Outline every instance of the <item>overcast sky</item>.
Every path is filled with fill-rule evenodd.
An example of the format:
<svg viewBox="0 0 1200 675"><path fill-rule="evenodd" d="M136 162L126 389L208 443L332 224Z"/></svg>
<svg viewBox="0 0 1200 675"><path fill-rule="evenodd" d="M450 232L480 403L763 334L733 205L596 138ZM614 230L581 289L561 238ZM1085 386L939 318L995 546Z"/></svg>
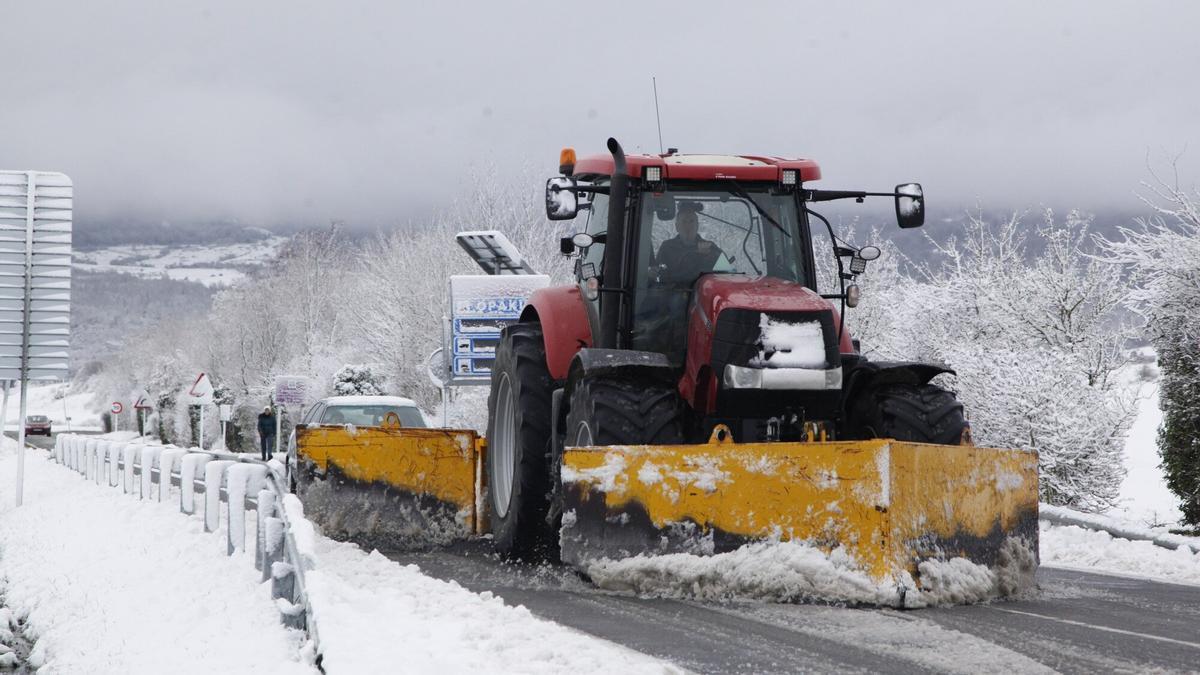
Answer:
<svg viewBox="0 0 1200 675"><path fill-rule="evenodd" d="M587 3L296 2L6 2L0 20L0 168L61 170L76 180L77 219L134 217L173 220L236 218L251 224L322 223L334 218L376 226L405 221L450 200L472 165L491 163L506 173L531 163L549 177L565 144L591 153L613 134L630 149L658 151L650 77L657 76L665 143L683 150L814 157L823 165L825 187L879 189L910 180L923 181L931 206L980 202L991 209L1049 204L1098 210L1135 207L1133 193L1147 176L1146 159L1187 151L1179 166L1185 183L1200 183L1200 3L1169 2Z"/></svg>

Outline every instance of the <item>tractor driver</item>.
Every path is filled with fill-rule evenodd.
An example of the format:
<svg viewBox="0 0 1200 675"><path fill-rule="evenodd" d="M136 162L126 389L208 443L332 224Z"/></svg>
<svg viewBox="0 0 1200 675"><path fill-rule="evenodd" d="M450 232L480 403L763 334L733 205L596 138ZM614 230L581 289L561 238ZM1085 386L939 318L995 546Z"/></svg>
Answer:
<svg viewBox="0 0 1200 675"><path fill-rule="evenodd" d="M700 236L698 232L698 213L703 206L696 202L685 202L680 205L675 221L676 236L663 242L660 247L656 259L661 280L667 282L685 282L689 284L702 274L711 271L723 253L716 244Z"/></svg>

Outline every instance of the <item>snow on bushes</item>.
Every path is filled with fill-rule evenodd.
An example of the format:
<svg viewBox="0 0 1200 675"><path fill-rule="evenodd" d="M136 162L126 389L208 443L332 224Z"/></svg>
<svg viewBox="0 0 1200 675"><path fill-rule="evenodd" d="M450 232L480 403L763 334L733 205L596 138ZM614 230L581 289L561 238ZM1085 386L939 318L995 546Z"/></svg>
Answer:
<svg viewBox="0 0 1200 675"><path fill-rule="evenodd" d="M333 376L333 394L339 396L351 396L362 395L373 396L387 394L380 379L371 365L345 365Z"/></svg>
<svg viewBox="0 0 1200 675"><path fill-rule="evenodd" d="M1032 231L1036 246L1029 246L1020 213L1000 223L987 222L980 214L969 214L960 232L942 244L929 239L936 252L932 262L912 268L907 276L893 263L872 267L864 278L863 304L846 315L848 324L869 358L942 362L955 369L957 375L941 377L964 404L976 444L1031 449L1039 451L1042 500L1087 511L1107 510L1117 499L1123 473L1121 457L1125 436L1136 412L1133 394L1116 380L1115 372L1126 363L1125 345L1136 332L1120 317L1127 290L1118 267L1089 256L1093 249L1089 219L1073 211L1060 221L1048 210Z"/></svg>
<svg viewBox="0 0 1200 675"><path fill-rule="evenodd" d="M1146 203L1156 212L1154 217L1137 221L1134 227L1120 229L1120 239L1103 242L1109 260L1124 265L1131 275L1134 290L1131 296L1132 305L1146 319L1146 330L1157 352L1161 376L1159 382L1163 422L1159 432L1158 443L1168 486L1180 499L1185 523L1200 526L1200 436L1195 431L1200 428L1200 236L1200 189L1186 191L1178 187L1177 178L1175 183L1158 182L1144 186L1152 193Z"/></svg>

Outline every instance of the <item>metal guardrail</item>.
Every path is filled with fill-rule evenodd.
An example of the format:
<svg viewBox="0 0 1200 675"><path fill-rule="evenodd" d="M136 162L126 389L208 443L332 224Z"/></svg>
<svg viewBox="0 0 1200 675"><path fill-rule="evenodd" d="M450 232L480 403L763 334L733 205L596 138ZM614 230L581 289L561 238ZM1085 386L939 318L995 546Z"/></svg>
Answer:
<svg viewBox="0 0 1200 675"><path fill-rule="evenodd" d="M1200 538L1158 533L1140 529L1117 522L1105 517L1075 511L1043 503L1039 505L1039 518L1053 524L1079 527L1095 531L1103 531L1116 538L1138 541L1148 541L1159 547L1173 550L1185 548L1195 554L1200 552Z"/></svg>
<svg viewBox="0 0 1200 675"><path fill-rule="evenodd" d="M195 514L197 495L204 495L205 532L217 532L220 528L221 505L225 503L227 555L245 550L245 514L247 509L256 511L254 567L262 572L262 581L270 581L283 625L304 630L310 639L318 668L322 662L318 631L306 590L304 573L313 567L312 536L303 537L304 547L298 545L296 532L305 530L309 523L294 521L288 514L286 481L283 466L277 462L265 462L241 454L179 447L141 440L119 441L68 433L58 435L52 454L55 461L100 484L104 483L145 500L167 501L172 498L171 487L178 487L181 513Z"/></svg>

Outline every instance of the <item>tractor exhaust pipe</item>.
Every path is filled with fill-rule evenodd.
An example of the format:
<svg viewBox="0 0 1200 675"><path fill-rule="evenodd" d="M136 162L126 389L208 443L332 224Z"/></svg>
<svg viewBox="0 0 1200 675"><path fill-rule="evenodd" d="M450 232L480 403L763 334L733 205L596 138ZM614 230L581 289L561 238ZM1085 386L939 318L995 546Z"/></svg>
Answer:
<svg viewBox="0 0 1200 675"><path fill-rule="evenodd" d="M602 279L604 289L611 291L600 295L600 329L596 347L611 349L621 349L623 307L626 300L625 292L611 292L617 289L625 290L625 235L628 183L626 159L622 147L615 138L609 138L606 144L615 162L611 179L604 275Z"/></svg>

